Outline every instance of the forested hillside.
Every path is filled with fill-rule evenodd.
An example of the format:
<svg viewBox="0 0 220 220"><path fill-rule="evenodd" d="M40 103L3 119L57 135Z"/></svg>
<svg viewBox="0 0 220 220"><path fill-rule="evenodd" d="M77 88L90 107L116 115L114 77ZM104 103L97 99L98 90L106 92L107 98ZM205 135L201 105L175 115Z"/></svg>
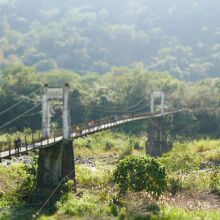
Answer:
<svg viewBox="0 0 220 220"><path fill-rule="evenodd" d="M123 0L119 1L87 0L0 0L0 67L11 66L18 63L34 67L39 71L46 71L58 68L72 70L78 73L94 72L103 73L110 71L113 66L127 66L142 65L148 70L168 72L178 78L192 81L207 77L215 77L220 75L220 26L218 17L220 8L219 0L187 0L183 1L169 0L158 1L146 0Z"/></svg>
<svg viewBox="0 0 220 220"><path fill-rule="evenodd" d="M97 74L93 73L81 76L71 71L54 70L49 72L37 73L30 67L19 67L8 68L3 71L3 75L2 86L0 90L0 98L1 102L0 109L0 116L1 126L1 130L7 132L21 131L26 128L31 128L32 130L41 129L41 103L42 85L46 82L51 86L61 86L69 82L71 90L70 96L71 108L71 117L72 125L76 125L87 122L92 119L97 120L104 117L111 117L112 114L130 114L150 111L150 92L153 90L163 90L165 93L165 99L166 109L174 109L184 108L185 112L175 115L173 129L174 134L190 138L199 136L220 137L220 113L220 80L216 78L214 79L208 79L192 84L176 79L168 74L162 73L149 72L140 67L130 68L121 67L115 68L109 73L101 76ZM138 133L146 131L146 121L141 124L128 126L126 131ZM56 128L61 126L57 119L61 118L61 111L60 107L55 107L52 111L54 126ZM3 125L9 122L32 108L35 108L22 117L6 126ZM128 107L135 106L132 108Z"/></svg>

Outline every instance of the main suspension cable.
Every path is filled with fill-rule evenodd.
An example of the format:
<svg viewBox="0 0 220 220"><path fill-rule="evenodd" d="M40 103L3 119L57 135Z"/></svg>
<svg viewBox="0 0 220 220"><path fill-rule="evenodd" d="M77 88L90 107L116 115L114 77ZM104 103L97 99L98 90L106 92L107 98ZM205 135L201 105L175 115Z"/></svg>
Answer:
<svg viewBox="0 0 220 220"><path fill-rule="evenodd" d="M12 123L17 120L21 118L30 112L35 109L42 104L40 103L39 103L30 109L21 114L15 118L10 121L9 121L6 123L0 126L0 130L1 129Z"/></svg>
<svg viewBox="0 0 220 220"><path fill-rule="evenodd" d="M22 116L24 117L28 117L37 115L42 113L42 111L38 111L38 112L26 115Z"/></svg>
<svg viewBox="0 0 220 220"><path fill-rule="evenodd" d="M6 109L1 112L0 111L0 116L9 111L16 107L20 104L24 102L25 100L24 99L21 99L21 96L18 100L20 99L22 100L19 101L13 105ZM41 88L39 88L33 92L29 95L26 97L30 97L38 92Z"/></svg>
<svg viewBox="0 0 220 220"><path fill-rule="evenodd" d="M141 98L139 101L137 101L139 102L131 106L125 107L109 107L99 106L96 104L92 104L93 106L100 109L112 111L112 110L119 111L126 109L124 108L128 109L136 107L137 105L144 101L146 97ZM84 95L89 97L93 99L95 98L91 95L87 93L83 92Z"/></svg>
<svg viewBox="0 0 220 220"><path fill-rule="evenodd" d="M125 111L125 113L134 113L144 109L145 108L149 106L150 105L146 104L136 109Z"/></svg>
<svg viewBox="0 0 220 220"><path fill-rule="evenodd" d="M110 108L98 106L95 107L98 111L110 113L120 113L125 112L129 110L133 109L142 103L145 99L145 97L143 98L136 103L136 104L122 108L118 109L116 109L109 107Z"/></svg>

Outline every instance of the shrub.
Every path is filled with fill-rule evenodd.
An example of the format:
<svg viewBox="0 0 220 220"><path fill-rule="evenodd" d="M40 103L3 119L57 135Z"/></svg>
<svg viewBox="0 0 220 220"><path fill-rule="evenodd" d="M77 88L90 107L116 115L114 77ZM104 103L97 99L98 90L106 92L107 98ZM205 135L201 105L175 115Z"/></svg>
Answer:
<svg viewBox="0 0 220 220"><path fill-rule="evenodd" d="M220 194L220 168L217 167L216 166L211 174L210 179L210 183L211 191L214 193Z"/></svg>
<svg viewBox="0 0 220 220"><path fill-rule="evenodd" d="M25 175L25 177L19 184L17 189L20 195L22 195L22 198L26 200L31 199L30 195L32 195L32 194L36 188L37 180L37 158L35 157L34 156L33 161L31 164L24 164L24 166L22 168L22 172L19 172L19 175Z"/></svg>
<svg viewBox="0 0 220 220"><path fill-rule="evenodd" d="M181 177L177 175L177 177L173 177L169 178L168 183L168 189L171 194L174 195L178 192L180 192L183 188L183 182Z"/></svg>
<svg viewBox="0 0 220 220"><path fill-rule="evenodd" d="M142 148L139 143L140 142L135 142L134 145L134 149L137 150L141 150Z"/></svg>
<svg viewBox="0 0 220 220"><path fill-rule="evenodd" d="M105 143L105 151L109 151L113 149L112 148L114 147L114 144L112 142L108 141Z"/></svg>
<svg viewBox="0 0 220 220"><path fill-rule="evenodd" d="M134 138L132 138L129 140L129 144L133 149L137 150L140 150L141 148L138 140Z"/></svg>
<svg viewBox="0 0 220 220"><path fill-rule="evenodd" d="M63 188L63 192L68 192L75 191L76 190L76 186L75 181L70 179L71 180L68 180L65 184L64 182Z"/></svg>
<svg viewBox="0 0 220 220"><path fill-rule="evenodd" d="M154 194L159 195L166 189L166 174L165 169L156 159L149 157L134 156L130 156L120 161L116 168L114 172L114 181L118 184L121 193L125 193L126 191L131 190L137 192L145 190Z"/></svg>

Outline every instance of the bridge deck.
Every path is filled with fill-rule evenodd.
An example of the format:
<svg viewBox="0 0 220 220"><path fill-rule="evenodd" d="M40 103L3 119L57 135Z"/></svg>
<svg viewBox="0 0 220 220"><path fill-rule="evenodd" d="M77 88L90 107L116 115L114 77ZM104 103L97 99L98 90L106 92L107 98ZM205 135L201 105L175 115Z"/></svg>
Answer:
<svg viewBox="0 0 220 220"><path fill-rule="evenodd" d="M71 139L74 139L92 134L103 130L108 129L122 125L130 122L142 120L152 118L156 118L176 113L181 111L183 110L173 110L175 111L170 111L163 114L159 113L153 113L155 114L149 113L142 114L136 115L134 115L124 119L114 120L116 121L112 120L111 122L105 123L99 123L99 125L89 126L79 132L72 132L70 136ZM32 144L29 144L20 148L19 153L24 153L38 149L46 147L48 147L53 144L62 140L64 136L58 136L58 137L46 139L39 142L36 142ZM9 158L9 157L18 155L18 152L14 149L11 149L0 152L0 159Z"/></svg>

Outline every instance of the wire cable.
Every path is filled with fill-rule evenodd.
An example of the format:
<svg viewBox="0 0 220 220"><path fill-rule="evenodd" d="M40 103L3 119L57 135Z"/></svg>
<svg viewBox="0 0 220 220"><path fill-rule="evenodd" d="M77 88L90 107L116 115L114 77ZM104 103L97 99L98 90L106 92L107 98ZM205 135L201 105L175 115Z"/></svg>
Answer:
<svg viewBox="0 0 220 220"><path fill-rule="evenodd" d="M24 117L28 117L37 115L42 113L42 111L38 111L38 112L26 115L22 116Z"/></svg>
<svg viewBox="0 0 220 220"><path fill-rule="evenodd" d="M143 109L149 106L150 105L146 104L136 109L131 110L124 112L127 113L134 113Z"/></svg>
<svg viewBox="0 0 220 220"><path fill-rule="evenodd" d="M113 112L116 113L120 113L125 112L132 109L136 107L140 104L145 100L145 97L144 97L135 104L131 106L126 107L119 109L115 109L110 107L108 108L103 107L99 106L96 106L97 111L105 112L109 113Z"/></svg>
<svg viewBox="0 0 220 220"><path fill-rule="evenodd" d="M57 186L45 202L36 213L36 215L32 217L36 218L38 215L39 217L39 215L41 211L49 201L52 197L54 194L58 189L63 181L73 173L76 171L74 170L72 171L64 177L63 178L59 183Z"/></svg>
<svg viewBox="0 0 220 220"><path fill-rule="evenodd" d="M0 126L0 130L1 129L12 123L17 120L21 118L30 112L38 107L41 103L40 103L36 105L30 109L21 114L15 118L10 121L9 121L6 123Z"/></svg>
<svg viewBox="0 0 220 220"><path fill-rule="evenodd" d="M141 99L135 104L131 106L125 107L106 107L100 106L93 104L93 106L99 109L102 109L107 111L108 112L112 112L113 110L116 111L123 111L126 107L126 109L130 109L135 107L139 105L137 104L139 104L144 101L146 97L144 97ZM85 95L93 99L95 98L89 94L84 92L84 96Z"/></svg>
<svg viewBox="0 0 220 220"><path fill-rule="evenodd" d="M20 101L17 102L18 102L11 106L10 107L4 110L2 112L0 112L0 117L2 115L5 113L16 107L17 106L23 102L25 101L24 99L21 99L21 97L18 100L21 99ZM36 94L41 88L39 88L26 97L31 97L32 95Z"/></svg>

